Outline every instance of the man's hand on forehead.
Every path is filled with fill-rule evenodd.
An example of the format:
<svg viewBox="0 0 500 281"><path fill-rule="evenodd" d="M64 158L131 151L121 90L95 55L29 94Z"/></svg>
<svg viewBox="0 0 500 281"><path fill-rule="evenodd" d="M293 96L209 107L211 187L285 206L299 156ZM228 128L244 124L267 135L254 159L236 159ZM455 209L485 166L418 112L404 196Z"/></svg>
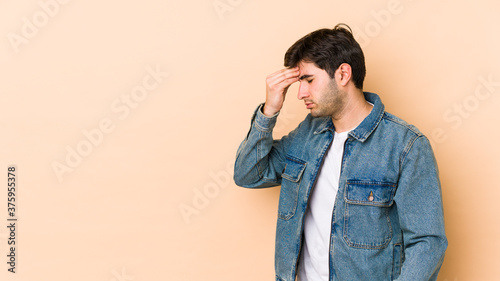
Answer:
<svg viewBox="0 0 500 281"><path fill-rule="evenodd" d="M290 85L298 81L299 81L299 67L288 68L282 69L268 76L266 80L266 102L264 107L263 112L266 116L271 116L275 114L280 111L283 105L286 93Z"/></svg>

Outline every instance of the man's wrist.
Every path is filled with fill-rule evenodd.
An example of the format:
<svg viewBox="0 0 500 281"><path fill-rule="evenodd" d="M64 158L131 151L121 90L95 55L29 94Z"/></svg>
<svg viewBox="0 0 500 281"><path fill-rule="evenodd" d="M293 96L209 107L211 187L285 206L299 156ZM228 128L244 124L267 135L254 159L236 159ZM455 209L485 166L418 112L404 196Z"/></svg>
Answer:
<svg viewBox="0 0 500 281"><path fill-rule="evenodd" d="M261 104L257 109L254 114L253 121L255 126L260 130L266 132L272 131L276 123L279 112L276 112L274 115L270 116L266 116L263 112L264 104Z"/></svg>
<svg viewBox="0 0 500 281"><path fill-rule="evenodd" d="M271 108L265 104L262 107L262 112L265 116L270 118L276 115L281 110L276 110Z"/></svg>

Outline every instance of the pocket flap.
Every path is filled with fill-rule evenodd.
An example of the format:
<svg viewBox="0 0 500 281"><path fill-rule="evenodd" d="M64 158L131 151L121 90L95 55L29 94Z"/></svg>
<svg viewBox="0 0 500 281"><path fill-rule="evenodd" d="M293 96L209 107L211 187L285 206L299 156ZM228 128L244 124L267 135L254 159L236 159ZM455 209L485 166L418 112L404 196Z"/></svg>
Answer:
<svg viewBox="0 0 500 281"><path fill-rule="evenodd" d="M346 202L353 204L368 205L388 207L392 205L394 196L396 189L396 184L384 182L364 181L348 181L346 190L345 195Z"/></svg>
<svg viewBox="0 0 500 281"><path fill-rule="evenodd" d="M282 174L282 177L288 180L293 182L297 182L300 180L303 173L307 164L306 162L297 158L289 156L286 156L285 165L285 167Z"/></svg>

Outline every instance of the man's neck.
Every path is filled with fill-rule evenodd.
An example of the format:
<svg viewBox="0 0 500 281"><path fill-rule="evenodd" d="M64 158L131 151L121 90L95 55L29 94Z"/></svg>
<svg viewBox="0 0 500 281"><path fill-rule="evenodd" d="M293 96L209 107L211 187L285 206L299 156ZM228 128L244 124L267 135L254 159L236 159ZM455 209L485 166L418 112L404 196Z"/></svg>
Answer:
<svg viewBox="0 0 500 281"><path fill-rule="evenodd" d="M369 114L373 106L367 102L362 91L360 90L348 94L345 106L341 114L336 117L332 117L332 120L335 127L335 132L339 133L351 130L357 127Z"/></svg>

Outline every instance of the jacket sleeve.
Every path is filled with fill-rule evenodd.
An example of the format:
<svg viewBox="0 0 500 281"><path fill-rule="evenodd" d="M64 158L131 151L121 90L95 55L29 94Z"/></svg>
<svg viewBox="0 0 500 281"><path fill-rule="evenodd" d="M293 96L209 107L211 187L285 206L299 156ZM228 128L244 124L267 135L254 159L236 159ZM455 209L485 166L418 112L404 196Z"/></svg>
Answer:
<svg viewBox="0 0 500 281"><path fill-rule="evenodd" d="M281 176L284 166L284 148L287 138L285 137L280 140L273 140L272 131L276 123L278 113L271 117L265 116L261 110L263 103L255 111L252 118L251 127L246 137L240 145L238 149L234 169L234 180L237 185L249 188L261 188L281 185Z"/></svg>
<svg viewBox="0 0 500 281"><path fill-rule="evenodd" d="M443 262L445 251L447 247L447 240L445 233L441 190L437 165L428 139L424 135L419 135L410 143L401 158L401 173L395 198L401 227L403 235L405 259L398 280L436 280L438 273Z"/></svg>

